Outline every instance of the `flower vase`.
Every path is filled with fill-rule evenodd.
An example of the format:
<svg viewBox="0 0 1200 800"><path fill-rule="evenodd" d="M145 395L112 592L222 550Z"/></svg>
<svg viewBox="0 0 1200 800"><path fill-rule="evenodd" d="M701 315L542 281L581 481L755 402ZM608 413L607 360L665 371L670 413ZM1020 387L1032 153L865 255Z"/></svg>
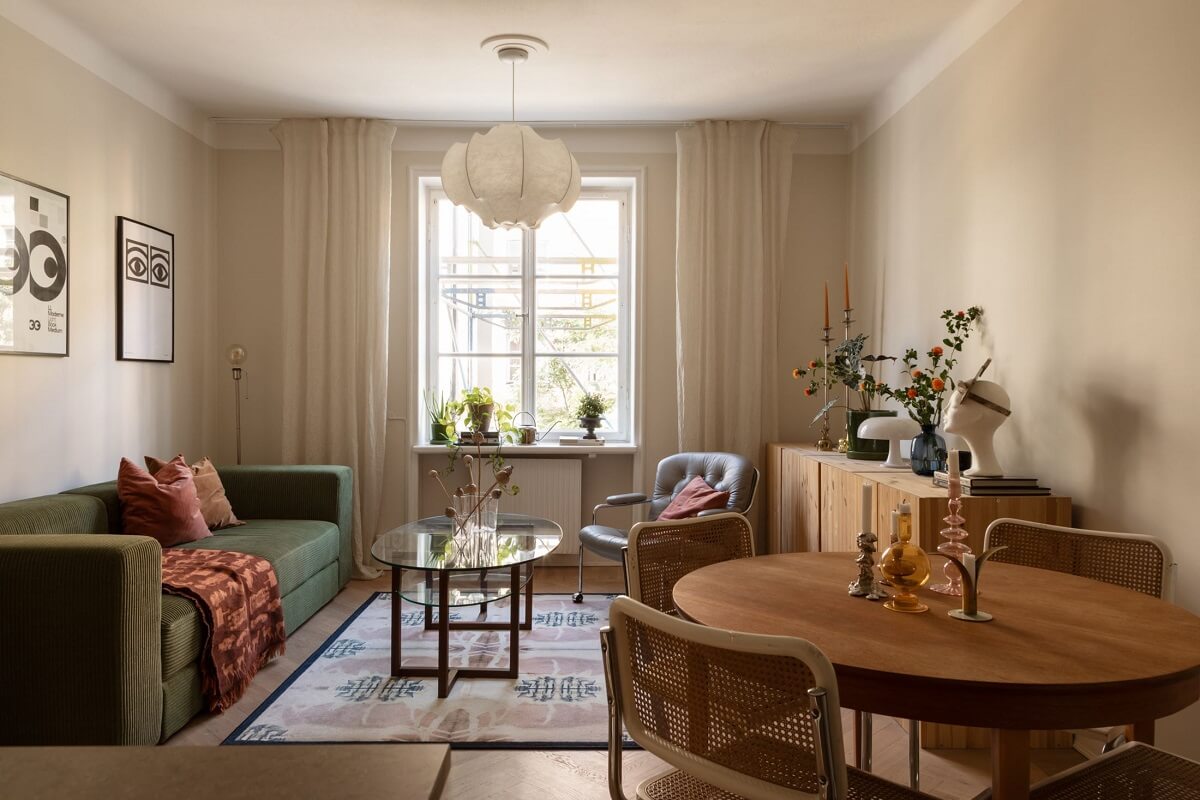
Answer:
<svg viewBox="0 0 1200 800"><path fill-rule="evenodd" d="M911 450L911 468L915 474L925 476L932 476L935 471L944 471L946 467L946 461L947 451L944 439L935 432L935 426L931 424L922 424L920 433L913 438Z"/></svg>
<svg viewBox="0 0 1200 800"><path fill-rule="evenodd" d="M847 457L851 459L881 461L887 458L890 444L889 440L869 439L859 438L858 432L859 425L868 418L886 416L896 416L896 410L858 410L852 409L847 411L847 438L848 442Z"/></svg>

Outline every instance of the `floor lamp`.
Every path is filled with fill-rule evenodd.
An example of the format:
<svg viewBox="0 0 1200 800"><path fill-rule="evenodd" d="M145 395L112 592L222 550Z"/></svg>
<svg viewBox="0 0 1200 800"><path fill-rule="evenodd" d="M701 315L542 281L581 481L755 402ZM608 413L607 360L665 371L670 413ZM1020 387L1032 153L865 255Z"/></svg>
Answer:
<svg viewBox="0 0 1200 800"><path fill-rule="evenodd" d="M240 385L242 377L242 364L246 361L247 353L244 347L234 343L227 350L227 358L232 368L232 374L235 390L235 420L236 442L236 462L239 466L242 462L240 409L241 393Z"/></svg>

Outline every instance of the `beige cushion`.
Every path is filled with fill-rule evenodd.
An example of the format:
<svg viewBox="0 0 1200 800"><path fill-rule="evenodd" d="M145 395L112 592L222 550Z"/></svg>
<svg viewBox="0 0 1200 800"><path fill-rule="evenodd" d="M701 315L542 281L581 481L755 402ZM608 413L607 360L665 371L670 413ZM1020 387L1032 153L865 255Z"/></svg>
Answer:
<svg viewBox="0 0 1200 800"><path fill-rule="evenodd" d="M244 524L234 514L217 471L209 458L205 457L191 466L196 490L200 503L202 516L209 529L215 530ZM151 456L144 456L147 469L152 475L168 463Z"/></svg>

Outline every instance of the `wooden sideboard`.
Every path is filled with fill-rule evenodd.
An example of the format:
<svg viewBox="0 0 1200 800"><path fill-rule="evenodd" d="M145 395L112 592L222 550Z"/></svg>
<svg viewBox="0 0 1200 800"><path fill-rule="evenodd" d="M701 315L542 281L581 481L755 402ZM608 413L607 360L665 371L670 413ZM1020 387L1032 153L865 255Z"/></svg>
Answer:
<svg viewBox="0 0 1200 800"><path fill-rule="evenodd" d="M811 444L768 444L766 472L767 504L767 540L769 553L832 551L855 551L860 524L862 486L872 486L873 529L886 544L891 512L905 501L912 507L914 529L921 547L932 554L942 540L940 536L947 510L947 490L933 485L931 478L914 475L911 471L882 467L882 462L853 460L840 453L819 451ZM962 516L966 519L967 543L977 553L982 551L985 530L993 520L1006 517L1070 526L1072 506L1069 496L1006 496L1002 497L963 497ZM987 730L921 723L922 745L928 748L988 747ZM1068 733L1036 732L1031 743L1035 748L1071 746ZM847 556L847 583L854 577L854 563ZM940 559L934 559L934 578L941 577Z"/></svg>

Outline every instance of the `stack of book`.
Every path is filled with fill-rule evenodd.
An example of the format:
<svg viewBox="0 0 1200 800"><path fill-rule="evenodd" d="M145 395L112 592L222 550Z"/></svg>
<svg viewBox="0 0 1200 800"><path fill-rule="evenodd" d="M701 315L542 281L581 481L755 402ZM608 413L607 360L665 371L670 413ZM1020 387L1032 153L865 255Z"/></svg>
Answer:
<svg viewBox="0 0 1200 800"><path fill-rule="evenodd" d="M499 443L499 431L488 431L484 433L485 440L482 446L497 446ZM460 432L458 442L459 445L473 445L474 432Z"/></svg>
<svg viewBox="0 0 1200 800"><path fill-rule="evenodd" d="M603 446L606 440L600 436L594 439L587 439L583 437L563 436L559 440L559 444L565 446Z"/></svg>
<svg viewBox="0 0 1200 800"><path fill-rule="evenodd" d="M963 496L993 496L1022 495L1045 496L1050 494L1050 488L1038 486L1038 478L1024 477L968 477L964 476L960 478L962 492ZM949 482L948 474L943 471L936 471L933 478L933 485L946 488Z"/></svg>

